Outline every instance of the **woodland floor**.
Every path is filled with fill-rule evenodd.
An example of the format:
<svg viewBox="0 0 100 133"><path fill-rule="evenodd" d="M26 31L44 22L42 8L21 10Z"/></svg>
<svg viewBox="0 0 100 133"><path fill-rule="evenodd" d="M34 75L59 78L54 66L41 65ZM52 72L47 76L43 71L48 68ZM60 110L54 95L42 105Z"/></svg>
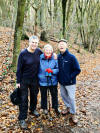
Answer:
<svg viewBox="0 0 100 133"><path fill-rule="evenodd" d="M77 53L78 46L74 45L69 48L69 51L76 55L79 61L82 72L81 73L77 78L77 84L76 99L77 109L78 123L79 124L75 125L68 119L68 116L59 116L59 117L55 115L52 109L51 110L51 115L53 119L51 122L50 118L50 114L46 117L43 115L40 109L40 93L38 96L38 106L37 108L40 113L41 114L39 118L36 118L33 116L28 115L27 121L28 125L28 130L24 131L20 129L17 118L18 116L18 108L17 106L13 106L9 98L10 93L13 91L15 84L15 73L14 73L10 70L8 70L12 60L13 36L12 38L13 33L11 33L11 29L7 28L2 28L1 26L0 31L0 133L24 133L22 132L29 133L27 132L34 133L100 133L100 50L96 51L96 53L92 54L81 48L79 53ZM59 94L59 107L61 110L65 107L60 96L60 91ZM22 41L21 44L21 49L27 47L28 43L28 41ZM57 43L51 42L50 43L54 45L54 50L57 51ZM40 42L40 47L41 47L45 44L44 42Z"/></svg>

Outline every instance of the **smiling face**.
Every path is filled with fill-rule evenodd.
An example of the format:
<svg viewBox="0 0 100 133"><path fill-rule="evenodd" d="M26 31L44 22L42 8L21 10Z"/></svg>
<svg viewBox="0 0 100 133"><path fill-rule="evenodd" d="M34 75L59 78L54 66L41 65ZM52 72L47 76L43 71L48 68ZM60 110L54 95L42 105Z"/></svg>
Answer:
<svg viewBox="0 0 100 133"><path fill-rule="evenodd" d="M64 53L68 47L68 44L66 42L60 41L58 45L58 48L61 53Z"/></svg>
<svg viewBox="0 0 100 133"><path fill-rule="evenodd" d="M38 38L30 38L29 43L29 47L30 51L34 51L38 46L39 41Z"/></svg>
<svg viewBox="0 0 100 133"><path fill-rule="evenodd" d="M50 57L52 54L53 53L53 49L51 45L48 44L44 46L44 54L48 57Z"/></svg>
<svg viewBox="0 0 100 133"><path fill-rule="evenodd" d="M38 40L36 39L32 39L31 41L30 39L29 46L30 50L33 51L38 47Z"/></svg>

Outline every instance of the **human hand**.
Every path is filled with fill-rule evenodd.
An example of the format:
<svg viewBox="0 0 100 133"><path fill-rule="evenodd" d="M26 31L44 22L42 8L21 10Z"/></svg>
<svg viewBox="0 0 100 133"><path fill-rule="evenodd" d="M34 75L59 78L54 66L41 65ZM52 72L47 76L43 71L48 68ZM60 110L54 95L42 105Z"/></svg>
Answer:
<svg viewBox="0 0 100 133"><path fill-rule="evenodd" d="M16 88L20 88L20 83L17 83L16 86Z"/></svg>
<svg viewBox="0 0 100 133"><path fill-rule="evenodd" d="M53 53L54 59L57 60L57 54L55 53Z"/></svg>

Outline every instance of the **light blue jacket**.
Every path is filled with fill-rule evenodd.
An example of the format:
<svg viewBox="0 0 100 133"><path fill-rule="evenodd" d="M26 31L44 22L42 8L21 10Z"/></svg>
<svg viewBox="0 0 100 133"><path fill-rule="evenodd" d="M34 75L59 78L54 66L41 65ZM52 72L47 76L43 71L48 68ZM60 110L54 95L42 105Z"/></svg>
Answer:
<svg viewBox="0 0 100 133"><path fill-rule="evenodd" d="M53 55L50 59L45 59L45 58L44 54L41 54L40 57L40 64L38 76L39 80L39 85L42 86L49 86L54 85L52 86L57 85L58 81L58 77L57 79L58 75L58 71L59 73L58 66L58 61L54 59ZM51 80L49 76L47 80L47 74L49 74L45 71L47 68L51 68L53 70L53 74L51 74Z"/></svg>

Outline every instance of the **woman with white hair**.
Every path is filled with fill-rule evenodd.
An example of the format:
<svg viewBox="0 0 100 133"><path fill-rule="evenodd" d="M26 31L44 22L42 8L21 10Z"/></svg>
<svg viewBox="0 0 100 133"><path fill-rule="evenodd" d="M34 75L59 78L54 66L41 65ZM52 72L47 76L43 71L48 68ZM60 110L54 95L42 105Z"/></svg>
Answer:
<svg viewBox="0 0 100 133"><path fill-rule="evenodd" d="M39 73L38 75L40 88L41 96L41 108L42 108L44 113L46 114L48 113L47 106L47 92L49 88L51 94L52 100L52 107L58 115L61 112L58 109L58 95L57 86L58 82L57 75L59 70L58 69L58 64L57 60L54 59L53 53L53 49L51 45L49 44L48 44L44 46L44 53L40 55L40 64Z"/></svg>

